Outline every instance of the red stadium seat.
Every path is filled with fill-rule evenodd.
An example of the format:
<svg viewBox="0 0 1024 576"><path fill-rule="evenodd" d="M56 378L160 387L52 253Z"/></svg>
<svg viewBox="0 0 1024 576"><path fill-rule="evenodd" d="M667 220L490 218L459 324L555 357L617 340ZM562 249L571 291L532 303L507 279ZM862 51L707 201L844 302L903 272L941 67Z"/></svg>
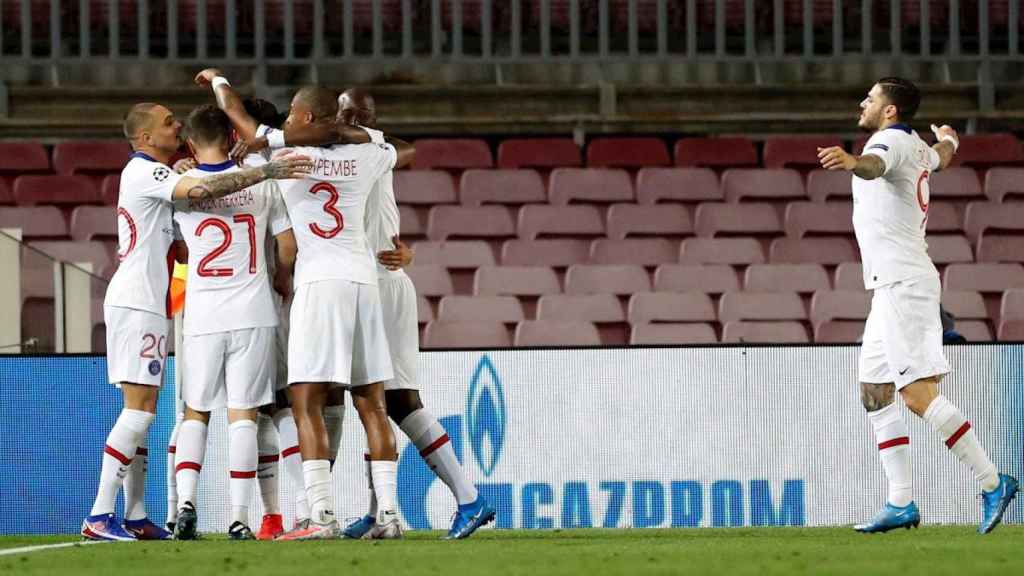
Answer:
<svg viewBox="0 0 1024 576"><path fill-rule="evenodd" d="M53 164L57 173L66 175L77 174L118 173L123 169L131 153L131 147L126 141L72 141L59 143L54 147L53 156Z"/></svg>
<svg viewBox="0 0 1024 576"><path fill-rule="evenodd" d="M515 236L516 226L513 220L512 214L508 208L501 206L486 206L476 207L439 205L432 208L428 214L427 234L428 238L435 241L443 241L453 237L487 237L498 238Z"/></svg>
<svg viewBox="0 0 1024 576"><path fill-rule="evenodd" d="M769 251L769 262L773 264L817 264L829 266L859 260L859 254L855 242L852 238L828 237L824 238L779 238L772 241Z"/></svg>
<svg viewBox="0 0 1024 576"><path fill-rule="evenodd" d="M711 170L706 168L642 168L637 175L637 200L640 204L652 205L662 200L691 203L724 200L717 175Z"/></svg>
<svg viewBox="0 0 1024 576"><path fill-rule="evenodd" d="M814 202L792 202L786 207L784 224L787 235L793 238L801 238L807 234L819 235L824 234L836 234L848 236L853 235L854 231L852 221L853 205L849 202L818 203Z"/></svg>
<svg viewBox="0 0 1024 576"><path fill-rule="evenodd" d="M815 328L815 336L814 341L817 343L827 343L831 344L846 343L856 343L861 341L864 330L865 322L861 321L836 320L819 323Z"/></svg>
<svg viewBox="0 0 1024 576"><path fill-rule="evenodd" d="M740 290L740 284L738 276L732 266L724 264L711 264L707 265L662 265L657 268L654 278L654 290L658 292L700 292L712 294L718 294Z"/></svg>
<svg viewBox="0 0 1024 576"><path fill-rule="evenodd" d="M986 171L984 190L986 196L993 202L1002 202L1008 197L1018 200L1024 199L1024 168L1010 168L996 167Z"/></svg>
<svg viewBox="0 0 1024 576"><path fill-rule="evenodd" d="M952 232L961 233L964 231L962 217L955 206L951 203L931 202L928 207L927 222L927 233L946 232Z"/></svg>
<svg viewBox="0 0 1024 576"><path fill-rule="evenodd" d="M968 342L988 342L993 341L992 332L987 322L974 320L958 321L955 325L955 330L961 334Z"/></svg>
<svg viewBox="0 0 1024 576"><path fill-rule="evenodd" d="M458 200L453 180L450 174L441 170L400 170L394 172L394 190L397 203L405 204L427 205L456 203Z"/></svg>
<svg viewBox="0 0 1024 576"><path fill-rule="evenodd" d="M488 170L472 169L464 172L461 177L460 192L462 204L469 206L479 206L485 204L507 204L518 205L530 203L547 203L547 196L542 179L536 171L531 169Z"/></svg>
<svg viewBox="0 0 1024 576"><path fill-rule="evenodd" d="M735 203L747 199L755 201L767 201L806 198L806 194L800 174L794 170L776 169L729 169L724 172L722 178L722 187L726 201Z"/></svg>
<svg viewBox="0 0 1024 576"><path fill-rule="evenodd" d="M729 204L705 203L699 205L695 213L695 231L697 236L710 238L720 234L733 235L778 234L782 232L782 228L778 213L770 204Z"/></svg>
<svg viewBox="0 0 1024 576"><path fill-rule="evenodd" d="M523 296L541 296L545 294L557 294L562 292L557 276L551 268L540 266L484 266L477 269L474 279L474 294L479 296L496 295Z"/></svg>
<svg viewBox="0 0 1024 576"><path fill-rule="evenodd" d="M70 232L72 239L80 241L90 241L97 237L116 238L118 233L117 226L117 211L110 206L78 206L72 211L70 221Z"/></svg>
<svg viewBox="0 0 1024 576"><path fill-rule="evenodd" d="M589 242L585 240L568 240L564 239L548 240L520 240L514 239L505 241L502 248L501 263L506 266L538 265L564 268L576 264L586 263L589 259Z"/></svg>
<svg viewBox="0 0 1024 576"><path fill-rule="evenodd" d="M836 270L835 275L835 290L865 290L863 279L863 270L861 262L847 262L839 265Z"/></svg>
<svg viewBox="0 0 1024 576"><path fill-rule="evenodd" d="M1024 233L1024 203L1013 202L1009 203L973 202L967 205L964 220L964 230L968 238L975 242L983 235L991 231L1012 231L1019 234Z"/></svg>
<svg viewBox="0 0 1024 576"><path fill-rule="evenodd" d="M69 205L97 203L99 199L99 194L94 183L90 178L83 176L57 175L28 175L18 177L14 182L13 193L16 203L23 206L42 205Z"/></svg>
<svg viewBox="0 0 1024 576"><path fill-rule="evenodd" d="M424 237L426 231L417 212L412 207L399 205L400 229L400 235L405 238L416 237Z"/></svg>
<svg viewBox="0 0 1024 576"><path fill-rule="evenodd" d="M650 235L675 237L693 234L693 225L689 213L685 207L677 205L657 205L615 204L610 207L607 213L607 232L610 239L621 240L633 235L643 236Z"/></svg>
<svg viewBox="0 0 1024 576"><path fill-rule="evenodd" d="M9 205L14 203L14 199L12 191L4 179L0 179L0 205Z"/></svg>
<svg viewBox="0 0 1024 576"><path fill-rule="evenodd" d="M723 328L722 343L758 343L799 344L808 343L807 331L800 322L748 322L734 321L725 323Z"/></svg>
<svg viewBox="0 0 1024 576"><path fill-rule="evenodd" d="M730 292L723 294L719 302L719 312L718 316L721 322L729 322L735 320L774 321L776 320L807 320L808 316L802 300L797 292Z"/></svg>
<svg viewBox="0 0 1024 576"><path fill-rule="evenodd" d="M426 265L422 266L414 265L405 269L405 271L412 280L418 294L422 296L431 297L445 296L454 293L454 289L451 277L445 268L438 266L432 266Z"/></svg>
<svg viewBox="0 0 1024 576"><path fill-rule="evenodd" d="M413 169L452 169L461 170L473 168L489 168L493 166L493 161L490 149L484 140L476 139L419 139L414 142L416 153L412 166Z"/></svg>
<svg viewBox="0 0 1024 576"><path fill-rule="evenodd" d="M631 264L652 267L667 263L674 263L678 260L679 244L664 238L631 238L622 240L598 239L592 242L590 250L590 262L596 264L619 265L627 265Z"/></svg>
<svg viewBox="0 0 1024 576"><path fill-rule="evenodd" d="M565 294L613 294L626 296L639 292L647 292L651 290L651 283L650 278L643 267L635 265L576 265L569 267L565 279Z"/></svg>
<svg viewBox="0 0 1024 576"><path fill-rule="evenodd" d="M960 262L974 262L973 252L967 238L960 236L927 236L928 253L934 263L939 265Z"/></svg>
<svg viewBox="0 0 1024 576"><path fill-rule="evenodd" d="M495 264L494 253L485 241L447 241L445 242L417 242L414 246L416 265L435 265L450 269L476 268Z"/></svg>
<svg viewBox="0 0 1024 576"><path fill-rule="evenodd" d="M508 347L512 344L507 329L502 322L459 322L455 323L438 321L432 321L426 325L424 337L424 348L492 348Z"/></svg>
<svg viewBox="0 0 1024 576"><path fill-rule="evenodd" d="M654 137L633 137L627 138L599 137L592 140L587 149L587 166L635 169L651 166L668 166L672 164L666 145L662 139Z"/></svg>
<svg viewBox="0 0 1024 576"><path fill-rule="evenodd" d="M46 150L42 145L36 142L0 142L0 175L8 175L38 173L46 173L50 171L50 160Z"/></svg>
<svg viewBox="0 0 1024 576"><path fill-rule="evenodd" d="M958 151L953 160L953 165L965 165L983 168L1001 165L1019 165L1024 162L1024 151L1019 140L1012 133L992 133L994 134L961 135Z"/></svg>
<svg viewBox="0 0 1024 576"><path fill-rule="evenodd" d="M870 310L871 294L862 290L822 290L814 293L810 306L810 320L816 326L823 322L834 320L866 320Z"/></svg>
<svg viewBox="0 0 1024 576"><path fill-rule="evenodd" d="M615 323L624 322L626 318L621 304L616 296L612 294L603 294L567 295L547 295L540 298L537 304L537 320L572 321L584 321L598 323Z"/></svg>
<svg viewBox="0 0 1024 576"><path fill-rule="evenodd" d="M584 205L568 206L524 205L519 211L516 229L518 237L525 240L535 240L541 236L568 236L572 237L591 236L605 236L605 230L604 221L598 208Z"/></svg>
<svg viewBox="0 0 1024 576"><path fill-rule="evenodd" d="M714 322L717 318L713 301L706 293L653 292L634 294L630 299L628 307L628 314L629 322L633 324L644 324L656 322Z"/></svg>
<svg viewBox="0 0 1024 576"><path fill-rule="evenodd" d="M755 167L759 165L757 151L753 141L745 137L724 137L722 138L685 138L676 142L674 152L676 165L683 167L704 167L717 169Z"/></svg>
<svg viewBox="0 0 1024 576"><path fill-rule="evenodd" d="M821 169L810 170L807 179L807 194L813 202L825 202L831 199L837 199L844 200L852 198L852 177L850 173L843 171L832 171Z"/></svg>
<svg viewBox="0 0 1024 576"><path fill-rule="evenodd" d="M687 238L682 242L680 254L680 262L686 264L720 264L741 265L765 263L765 256L760 243L755 238Z"/></svg>
<svg viewBox="0 0 1024 576"><path fill-rule="evenodd" d="M983 234L977 245L977 262L1013 262L1024 263L1024 236L1011 236L992 234Z"/></svg>
<svg viewBox="0 0 1024 576"><path fill-rule="evenodd" d="M1024 342L1024 321L1020 320L1015 321L1005 321L1001 322L998 333L998 340L1006 342Z"/></svg>
<svg viewBox="0 0 1024 576"><path fill-rule="evenodd" d="M630 345L670 345L693 344L713 344L719 342L711 324L703 323L695 323L675 324L664 323L660 324L633 324L630 339Z"/></svg>
<svg viewBox="0 0 1024 576"><path fill-rule="evenodd" d="M942 306L957 320L966 319L987 320L989 316L984 299L980 293L972 291L951 291L947 290L942 292L941 297Z"/></svg>
<svg viewBox="0 0 1024 576"><path fill-rule="evenodd" d="M975 264L952 264L948 266L945 272L943 288L947 290L969 290L987 293L1000 293L1007 289L1024 287L1024 266L1019 264L977 263Z"/></svg>
<svg viewBox="0 0 1024 576"><path fill-rule="evenodd" d="M52 206L34 206L28 207L18 206L16 207L0 207L0 228L14 228L21 229L23 238L56 238L68 236L68 226L59 208Z"/></svg>
<svg viewBox="0 0 1024 576"><path fill-rule="evenodd" d="M590 203L634 202L635 196L629 174L624 170L618 169L582 168L559 168L552 171L549 183L549 197L552 204L565 205L575 200Z"/></svg>
<svg viewBox="0 0 1024 576"><path fill-rule="evenodd" d="M547 321L539 320L520 322L516 329L514 342L515 346L601 346L600 334L594 324L588 322L570 321Z"/></svg>
<svg viewBox="0 0 1024 576"><path fill-rule="evenodd" d="M1003 321L1011 320L1015 321L1020 320L1024 320L1024 289L1011 289L1004 292L1002 297L1000 309L1000 319Z"/></svg>
<svg viewBox="0 0 1024 576"><path fill-rule="evenodd" d="M983 195L977 174L972 168L957 166L933 173L929 177L930 198L947 199L951 198L964 199L980 199Z"/></svg>
<svg viewBox="0 0 1024 576"><path fill-rule="evenodd" d="M516 323L525 319L522 305L516 297L510 296L464 296L450 295L442 298L439 305L438 320L445 322L491 322Z"/></svg>
<svg viewBox="0 0 1024 576"><path fill-rule="evenodd" d="M119 195L120 174L111 174L103 178L100 188L100 199L103 204L111 206L117 206Z"/></svg>
<svg viewBox="0 0 1024 576"><path fill-rule="evenodd" d="M744 281L744 290L758 292L789 292L809 293L821 290L829 290L831 286L828 276L823 266L815 264L753 264L747 268Z"/></svg>
<svg viewBox="0 0 1024 576"><path fill-rule="evenodd" d="M842 142L835 136L783 136L771 137L766 140L764 148L764 167L769 168L783 168L790 167L798 169L814 169L820 167L817 149L835 146L842 146Z"/></svg>
<svg viewBox="0 0 1024 576"><path fill-rule="evenodd" d="M529 138L527 139L511 139L505 140L498 146L498 168L506 169L529 168L538 168L547 169L561 167L577 167L582 165L582 158L580 148L570 138Z"/></svg>

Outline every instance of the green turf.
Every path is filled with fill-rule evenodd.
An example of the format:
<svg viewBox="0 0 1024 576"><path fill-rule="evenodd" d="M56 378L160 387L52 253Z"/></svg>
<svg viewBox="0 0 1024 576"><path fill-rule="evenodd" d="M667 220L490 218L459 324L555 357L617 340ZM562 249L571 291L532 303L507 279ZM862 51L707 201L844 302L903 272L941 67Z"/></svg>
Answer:
<svg viewBox="0 0 1024 576"><path fill-rule="evenodd" d="M469 575L514 574L530 575L561 574L594 576L606 574L848 574L860 576L885 572L905 576L917 574L1024 574L1024 526L1004 526L984 538L966 526L943 526L871 536L855 534L847 528L781 528L747 529L516 531L482 531L467 542L438 542L439 532L415 532L402 542L369 542L337 541L292 543L230 542L216 536L200 542L163 542L108 544L50 550L0 557L0 574L109 574L194 576L200 574L372 574L386 576L433 574ZM0 537L0 548L76 540L72 537Z"/></svg>

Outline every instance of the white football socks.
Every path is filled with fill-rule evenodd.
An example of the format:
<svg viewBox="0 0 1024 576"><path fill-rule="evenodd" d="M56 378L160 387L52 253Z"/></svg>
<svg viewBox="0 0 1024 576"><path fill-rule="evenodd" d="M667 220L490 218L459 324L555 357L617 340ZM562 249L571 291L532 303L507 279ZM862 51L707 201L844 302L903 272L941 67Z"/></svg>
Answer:
<svg viewBox="0 0 1024 576"><path fill-rule="evenodd" d="M121 487L139 442L147 433L155 414L137 410L123 409L106 440L97 495L90 513L91 516L114 513L117 495Z"/></svg>
<svg viewBox="0 0 1024 576"><path fill-rule="evenodd" d="M397 512L397 499L396 495L397 483L397 462L389 460L370 461L373 490L377 501L377 509L376 520L379 525L385 523L396 517Z"/></svg>
<svg viewBox="0 0 1024 576"><path fill-rule="evenodd" d="M196 505L196 492L198 480L204 458L207 441L207 425L201 421L193 420L184 420L179 429L176 451L175 468L177 478L179 509L184 506L186 502Z"/></svg>
<svg viewBox="0 0 1024 576"><path fill-rule="evenodd" d="M876 412L869 412L868 416L874 428L880 456L885 474L888 480L888 501L891 505L902 508L910 504L913 498L909 432L901 416L898 405L894 402Z"/></svg>
<svg viewBox="0 0 1024 576"><path fill-rule="evenodd" d="M345 405L330 405L324 407L322 411L325 426L328 438L330 457L329 457L332 467L338 455L342 434L345 409Z"/></svg>
<svg viewBox="0 0 1024 576"><path fill-rule="evenodd" d="M141 520L147 517L145 506L145 485L148 457L148 433L141 436L141 438L123 484L125 504L125 520Z"/></svg>
<svg viewBox="0 0 1024 576"><path fill-rule="evenodd" d="M367 515L376 519L378 506L374 488L370 456L367 452L364 456L365 468L365 473L368 485L369 493L369 505Z"/></svg>
<svg viewBox="0 0 1024 576"><path fill-rule="evenodd" d="M414 444L429 466L449 488L460 506L477 501L478 493L476 488L466 475L456 456L445 430L434 416L425 409L420 409L407 416L400 424L400 428Z"/></svg>
<svg viewBox="0 0 1024 576"><path fill-rule="evenodd" d="M310 507L310 518L315 524L325 525L335 521L334 507L331 492L331 473L329 460L307 460L302 463L303 473L308 503Z"/></svg>
<svg viewBox="0 0 1024 576"><path fill-rule="evenodd" d="M239 420L229 425L229 489L231 505L231 523L240 522L249 526L248 514L249 502L252 492L253 485L257 472L258 459L257 438L257 423L252 420Z"/></svg>
<svg viewBox="0 0 1024 576"><path fill-rule="evenodd" d="M970 467L983 490L987 492L994 490L999 484L998 472L996 467L980 444L970 424L955 406L942 394L934 399L925 412L923 418L943 439L950 450L959 459Z"/></svg>
<svg viewBox="0 0 1024 576"><path fill-rule="evenodd" d="M281 450L281 464L292 481L295 495L295 518L296 522L310 518L309 506L307 502L302 461L298 441L297 430L291 408L286 408L276 412L272 418L278 431Z"/></svg>
<svg viewBox="0 0 1024 576"><path fill-rule="evenodd" d="M177 494L177 487L175 465L177 436L184 416L180 411L176 416L176 422L169 439L167 454L166 479L167 489L167 509L166 524L175 523L177 519L177 507L178 503Z"/></svg>
<svg viewBox="0 0 1024 576"><path fill-rule="evenodd" d="M279 450L278 433L274 426L272 418L264 414L257 414L257 435L258 457L257 477L264 514L280 515L279 486L278 476L279 470Z"/></svg>

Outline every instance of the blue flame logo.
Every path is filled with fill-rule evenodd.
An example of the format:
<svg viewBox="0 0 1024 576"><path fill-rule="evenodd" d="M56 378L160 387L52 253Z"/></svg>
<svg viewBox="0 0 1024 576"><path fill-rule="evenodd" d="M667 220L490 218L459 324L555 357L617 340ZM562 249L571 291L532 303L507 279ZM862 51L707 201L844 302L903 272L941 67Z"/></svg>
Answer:
<svg viewBox="0 0 1024 576"><path fill-rule="evenodd" d="M499 460L503 446L507 417L505 398L499 376L488 356L484 355L479 362L472 378L469 392L466 417L467 430L475 458L485 476L490 476Z"/></svg>

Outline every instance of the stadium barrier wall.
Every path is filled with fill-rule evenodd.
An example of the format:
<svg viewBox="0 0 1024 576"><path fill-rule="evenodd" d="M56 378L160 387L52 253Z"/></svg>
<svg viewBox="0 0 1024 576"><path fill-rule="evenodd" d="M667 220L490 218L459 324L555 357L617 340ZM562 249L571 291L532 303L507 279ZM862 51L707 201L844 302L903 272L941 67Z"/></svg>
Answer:
<svg viewBox="0 0 1024 576"><path fill-rule="evenodd" d="M443 422L468 474L498 509L498 528L769 526L774 525L845 525L872 515L884 500L884 481L871 428L859 403L855 346L574 349L432 352L421 354L419 371L426 406ZM0 533L75 533L93 498L104 439L120 408L119 393L105 382L105 359L96 356L0 357L0 457ZM999 467L1021 478L1024 441L1024 345L967 345L946 348L954 371L943 382L942 391L969 416L979 437ZM904 410L911 431L916 497L926 523L974 523L980 518L978 491L970 473L923 422ZM456 503L396 428L400 448L399 496L401 516L411 528L446 528ZM215 413L199 491L201 530L225 532L228 522L226 418ZM348 409L335 477L336 505L340 519L362 515L367 502L363 459L365 438L353 409ZM165 511L165 448L174 420L174 395L165 389L151 434L147 502L151 517L162 521ZM293 515L290 479L282 474L282 505L288 523ZM1005 519L1019 523L1024 506L1017 500ZM262 512L255 492L250 516L255 527ZM173 383L174 361L168 363L167 380Z"/></svg>

